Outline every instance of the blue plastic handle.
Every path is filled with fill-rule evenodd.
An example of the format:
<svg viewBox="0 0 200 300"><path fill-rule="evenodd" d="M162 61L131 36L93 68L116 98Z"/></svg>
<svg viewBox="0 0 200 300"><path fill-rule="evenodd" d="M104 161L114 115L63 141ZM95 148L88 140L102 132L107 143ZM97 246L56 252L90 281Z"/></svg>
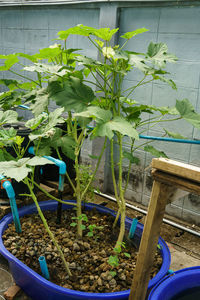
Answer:
<svg viewBox="0 0 200 300"><path fill-rule="evenodd" d="M57 166L59 167L59 185L58 189L59 191L63 191L64 189L64 176L66 172L66 166L65 162L62 161L58 159L56 159L50 156L42 156L45 158L51 161ZM30 147L29 147L28 151L30 154L35 155L34 151L34 147L32 146Z"/></svg>
<svg viewBox="0 0 200 300"><path fill-rule="evenodd" d="M2 185L4 189L5 189L9 199L10 203L11 210L15 227L17 233L21 233L22 232L20 220L17 207L15 196L15 194L14 190L10 181L6 180L4 176L2 175L0 175L0 180L5 180Z"/></svg>
<svg viewBox="0 0 200 300"><path fill-rule="evenodd" d="M135 217L132 221L132 222L129 232L129 238L132 239L133 239L136 229L138 223L138 219L136 218Z"/></svg>
<svg viewBox="0 0 200 300"><path fill-rule="evenodd" d="M29 110L30 108L28 106L24 105L18 105L18 107Z"/></svg>
<svg viewBox="0 0 200 300"><path fill-rule="evenodd" d="M49 273L45 257L44 256L40 256L39 259L40 266L43 277L48 280L50 279Z"/></svg>

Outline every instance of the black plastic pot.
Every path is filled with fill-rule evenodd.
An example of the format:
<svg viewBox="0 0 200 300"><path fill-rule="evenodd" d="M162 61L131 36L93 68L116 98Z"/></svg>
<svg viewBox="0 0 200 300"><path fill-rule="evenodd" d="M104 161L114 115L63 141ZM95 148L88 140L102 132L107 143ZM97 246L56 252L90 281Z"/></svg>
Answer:
<svg viewBox="0 0 200 300"><path fill-rule="evenodd" d="M58 181L59 177L59 170L57 166L53 165L44 165L42 168L41 181L45 180L54 181ZM59 152L63 161L66 163L67 171L71 179L74 179L76 175L75 172L74 164L74 160L73 160L68 157L62 152L61 148L59 148ZM66 123L62 124L57 124L56 127L61 129L65 132L67 132L67 127ZM53 150L51 154L51 156L57 159L59 159L56 150ZM78 132L78 137L79 135L79 130ZM80 160L80 156L79 154L79 158Z"/></svg>

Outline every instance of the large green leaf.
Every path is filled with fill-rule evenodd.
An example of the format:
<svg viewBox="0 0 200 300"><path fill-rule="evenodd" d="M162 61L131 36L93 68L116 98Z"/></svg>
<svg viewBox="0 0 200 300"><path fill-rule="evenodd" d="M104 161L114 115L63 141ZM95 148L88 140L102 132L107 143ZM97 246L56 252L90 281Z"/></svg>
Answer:
<svg viewBox="0 0 200 300"><path fill-rule="evenodd" d="M145 73L147 73L150 69L150 67L145 64L145 59L135 54L129 54L129 64L132 65L141 71Z"/></svg>
<svg viewBox="0 0 200 300"><path fill-rule="evenodd" d="M15 123L19 120L17 120L18 116L17 112L10 110L4 112L2 111L0 111L0 126L7 123Z"/></svg>
<svg viewBox="0 0 200 300"><path fill-rule="evenodd" d="M35 147L33 148L38 149L38 155L42 156L46 155L50 155L52 151L52 148L56 149L61 148L62 152L68 157L74 160L75 159L75 155L74 152L76 144L74 139L72 137L65 135L63 135L63 131L59 128L55 128L55 132L53 136L46 137L42 137L40 142L39 145L39 150L38 147L38 140L34 141Z"/></svg>
<svg viewBox="0 0 200 300"><path fill-rule="evenodd" d="M61 81L57 80L53 80L49 82L48 89L49 93L49 97L56 102L57 105L64 107L66 111L70 111L73 110L73 111L78 112L82 111L86 108L88 103L90 103L95 97L93 90L89 87L83 84L81 80L79 78L71 77L69 77L71 78L63 83Z"/></svg>
<svg viewBox="0 0 200 300"><path fill-rule="evenodd" d="M4 176L12 178L19 182L21 181L28 176L29 173L33 171L32 170L29 166L33 166L49 164L53 164L52 162L44 158L40 157L34 157L32 158L23 158L16 161L11 160L13 161L0 162L0 174L4 175Z"/></svg>
<svg viewBox="0 0 200 300"><path fill-rule="evenodd" d="M0 174L4 175L4 176L12 178L19 182L21 181L28 176L28 173L32 171L30 167L29 169L26 165L26 164L29 159L30 158L24 158L17 161L14 161L0 162Z"/></svg>
<svg viewBox="0 0 200 300"><path fill-rule="evenodd" d="M182 118L186 120L186 121L190 123L195 127L200 129L200 114L196 113L193 106L192 105L187 98L182 100L176 100L176 108L180 114Z"/></svg>
<svg viewBox="0 0 200 300"><path fill-rule="evenodd" d="M147 55L149 60L154 64L160 68L161 68L165 67L166 63L167 62L171 62L173 63L177 61L177 57L175 55L168 53L168 48L166 44L162 43L155 43L151 42L148 47Z"/></svg>
<svg viewBox="0 0 200 300"><path fill-rule="evenodd" d="M101 124L95 128L94 132L94 136L102 136L100 137L106 136L110 139L112 139L114 135L114 132L118 132L125 136L127 136L131 137L135 139L139 139L138 134L138 133L132 125L122 117L116 117L111 120L111 121Z"/></svg>
<svg viewBox="0 0 200 300"><path fill-rule="evenodd" d="M4 65L2 66L0 66L0 71L5 71L9 70L12 66L19 62L19 60L16 54L11 54L7 55L0 55L0 59L6 60L4 61Z"/></svg>
<svg viewBox="0 0 200 300"><path fill-rule="evenodd" d="M119 30L118 28L110 30L112 29L108 28L99 28L101 29L96 29L93 33L93 35L97 37L106 41L110 41L114 34Z"/></svg>
<svg viewBox="0 0 200 300"><path fill-rule="evenodd" d="M11 145L14 141L17 134L17 131L13 128L9 128L8 130L4 129L0 130L0 145L4 146Z"/></svg>
<svg viewBox="0 0 200 300"><path fill-rule="evenodd" d="M7 86L10 90L14 90L14 89L18 88L18 87L21 83L21 81L19 81L11 79L0 79L0 84Z"/></svg>
<svg viewBox="0 0 200 300"><path fill-rule="evenodd" d="M21 99L23 94L15 91L5 91L7 92L0 93L0 107L4 110L9 110L13 107L20 105L22 103Z"/></svg>
<svg viewBox="0 0 200 300"><path fill-rule="evenodd" d="M177 89L175 82L171 79L169 79L163 76L159 75L152 75L155 80L160 80L166 83L171 86L174 90L178 90Z"/></svg>
<svg viewBox="0 0 200 300"><path fill-rule="evenodd" d="M138 165L140 161L140 159L134 156L133 155L132 153L125 151L123 151L123 156L128 159L131 163L134 163Z"/></svg>
<svg viewBox="0 0 200 300"><path fill-rule="evenodd" d="M27 165L32 166L44 165L49 164L54 164L54 163L46 158L37 156L33 156L35 157L29 159L26 163Z"/></svg>
<svg viewBox="0 0 200 300"><path fill-rule="evenodd" d="M34 57L40 60L45 59L51 60L51 59L56 57L60 55L62 52L61 48L58 46L59 47L45 48L41 49L40 48L39 53L35 54L35 56Z"/></svg>
<svg viewBox="0 0 200 300"><path fill-rule="evenodd" d="M153 147L153 146L148 145L144 147L144 150L147 152L151 153L153 156L158 157L163 157L168 158L166 154L162 151L160 151Z"/></svg>
<svg viewBox="0 0 200 300"><path fill-rule="evenodd" d="M97 123L104 123L112 119L112 115L111 111L105 110L100 108L100 107L95 106L91 106L87 108L88 109L84 111L79 113L77 113L73 116L78 117L90 118L94 119Z"/></svg>
<svg viewBox="0 0 200 300"><path fill-rule="evenodd" d="M57 142L57 146L55 143L53 146L55 149L56 145L57 147L61 147L63 153L68 157L73 160L75 159L75 151L74 153L75 149L76 143L74 139L72 137L68 136L61 136L61 137Z"/></svg>
<svg viewBox="0 0 200 300"><path fill-rule="evenodd" d="M0 162L5 161L15 160L14 159L14 157L3 148L1 149L0 150Z"/></svg>
<svg viewBox="0 0 200 300"><path fill-rule="evenodd" d="M64 108L57 108L57 109L50 113L48 117L48 122L43 124L39 129L33 130L31 134L29 136L30 140L34 140L38 138L45 137L49 137L54 136L55 132L55 128L54 127L59 123L63 123L64 121L63 117L61 116L64 110ZM30 122L32 122L31 120Z"/></svg>
<svg viewBox="0 0 200 300"><path fill-rule="evenodd" d="M55 75L62 76L66 74L67 73L67 69L62 69L64 68L60 65L53 65L41 63L36 63L33 65L24 67L25 72L26 71L42 73L50 74Z"/></svg>
<svg viewBox="0 0 200 300"><path fill-rule="evenodd" d="M41 88L43 89L35 90L24 96L24 98L28 99L25 101L27 102L31 101L30 108L31 110L36 117L38 116L47 110L49 103L49 95L46 89L45 88Z"/></svg>
<svg viewBox="0 0 200 300"><path fill-rule="evenodd" d="M37 58L36 58L35 54L31 55L24 53L17 53L15 54L19 57L21 57L25 58L34 63L37 62Z"/></svg>
<svg viewBox="0 0 200 300"><path fill-rule="evenodd" d="M128 40L137 35L145 32L149 31L148 29L144 28L140 28L133 31L129 32L127 32L123 35L121 37L125 39L129 39Z"/></svg>
<svg viewBox="0 0 200 300"><path fill-rule="evenodd" d="M59 32L58 33L59 38L65 40L67 39L69 35L77 35L88 36L92 35L107 41L110 41L112 37L118 30L118 28L115 29L105 28L96 29L92 27L81 25L83 24L81 24L74 27L70 28L65 31L61 31Z"/></svg>
<svg viewBox="0 0 200 300"><path fill-rule="evenodd" d="M41 114L34 118L29 120L25 123L26 124L24 125L32 130L34 130L38 128L39 125L40 127L41 123L44 123L42 122L47 121L48 117L48 115L44 113Z"/></svg>

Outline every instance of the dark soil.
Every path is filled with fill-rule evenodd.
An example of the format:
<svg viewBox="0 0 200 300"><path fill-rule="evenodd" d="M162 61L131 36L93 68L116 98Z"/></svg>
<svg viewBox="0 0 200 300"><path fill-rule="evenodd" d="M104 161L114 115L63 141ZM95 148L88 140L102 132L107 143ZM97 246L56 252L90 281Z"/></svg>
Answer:
<svg viewBox="0 0 200 300"><path fill-rule="evenodd" d="M22 226L22 233L17 235L13 224L10 224L3 237L4 244L9 251L28 266L40 274L39 262L38 261L39 256L44 255L46 258L50 274L50 280L58 285L75 290L91 292L113 292L126 290L130 288L134 274L137 255L137 249L135 248L126 241L126 246L119 255L119 265L112 269L108 262L108 257L115 254L113 250L118 232L112 233L113 216L100 214L95 210L84 212L88 217L89 223L83 222L86 227L82 241L76 238L76 227L69 226L74 220L70 219L76 214L73 210L63 212L63 219L60 225L56 224L56 214L51 212L46 212L45 216L49 225L60 245L69 264L72 274L71 278L68 276L58 255L57 250L50 239L38 215L26 216L20 219ZM157 253L155 258L154 265L151 271L151 279L158 272L162 263L161 255ZM87 237L89 231L88 226L94 224L103 228L95 231L93 237ZM110 271L116 271L116 276L111 275ZM131 258L127 257L125 253L129 253Z"/></svg>

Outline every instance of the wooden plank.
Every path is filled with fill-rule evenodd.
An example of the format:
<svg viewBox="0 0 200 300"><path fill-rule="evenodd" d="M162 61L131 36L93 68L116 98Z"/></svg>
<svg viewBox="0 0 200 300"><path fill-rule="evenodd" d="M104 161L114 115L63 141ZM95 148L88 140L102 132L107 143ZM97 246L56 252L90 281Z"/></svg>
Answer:
<svg viewBox="0 0 200 300"><path fill-rule="evenodd" d="M196 166L191 165L176 161L164 158L154 158L151 165L152 167L153 168L181 177L189 179L200 183L200 168Z"/></svg>
<svg viewBox="0 0 200 300"><path fill-rule="evenodd" d="M186 179L174 175L168 174L170 173L165 173L161 171L154 169L152 171L152 175L154 179L160 182L167 183L165 182L169 183L177 188L199 195L200 195L200 186L197 182Z"/></svg>
<svg viewBox="0 0 200 300"><path fill-rule="evenodd" d="M55 189L57 192L58 190L59 183L58 182L50 181L44 181L43 183L47 186L48 186ZM64 189L63 193L69 193L71 192L72 194L72 189L70 185L66 183L64 183Z"/></svg>
<svg viewBox="0 0 200 300"><path fill-rule="evenodd" d="M160 182L154 181L148 211L146 218L138 255L136 266L135 274L133 280L130 293L129 300L145 300L151 270L156 252L159 235L162 222L165 210L169 186Z"/></svg>

